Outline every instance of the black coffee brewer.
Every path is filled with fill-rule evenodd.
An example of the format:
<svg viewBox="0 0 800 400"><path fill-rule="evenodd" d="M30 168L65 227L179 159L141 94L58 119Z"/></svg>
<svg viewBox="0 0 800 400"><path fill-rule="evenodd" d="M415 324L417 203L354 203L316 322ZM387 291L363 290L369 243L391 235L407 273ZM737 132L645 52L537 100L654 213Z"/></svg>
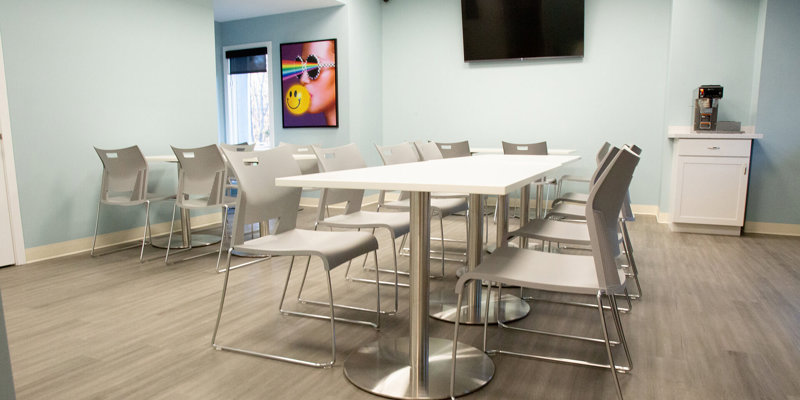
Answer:
<svg viewBox="0 0 800 400"><path fill-rule="evenodd" d="M723 96L723 87L719 85L703 85L698 88L698 96L695 100L694 113L694 131L717 131L717 118L719 101Z"/></svg>

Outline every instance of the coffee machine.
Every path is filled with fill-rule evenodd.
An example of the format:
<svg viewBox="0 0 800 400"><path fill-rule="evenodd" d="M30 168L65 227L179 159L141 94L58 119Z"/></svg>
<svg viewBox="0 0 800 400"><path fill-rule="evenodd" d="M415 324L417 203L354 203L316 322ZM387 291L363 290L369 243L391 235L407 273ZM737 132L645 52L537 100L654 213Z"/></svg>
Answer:
<svg viewBox="0 0 800 400"><path fill-rule="evenodd" d="M698 88L698 95L695 100L694 111L694 131L717 131L717 118L719 101L723 95L723 87L719 85L703 85Z"/></svg>

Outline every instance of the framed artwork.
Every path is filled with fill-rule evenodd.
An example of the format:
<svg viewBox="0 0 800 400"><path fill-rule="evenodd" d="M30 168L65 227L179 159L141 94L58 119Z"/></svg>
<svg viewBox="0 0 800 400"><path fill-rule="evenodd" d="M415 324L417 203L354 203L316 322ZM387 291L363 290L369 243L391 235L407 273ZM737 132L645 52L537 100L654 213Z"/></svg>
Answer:
<svg viewBox="0 0 800 400"><path fill-rule="evenodd" d="M284 128L315 127L338 127L338 115L336 53L336 39L280 44L282 87L282 112Z"/></svg>

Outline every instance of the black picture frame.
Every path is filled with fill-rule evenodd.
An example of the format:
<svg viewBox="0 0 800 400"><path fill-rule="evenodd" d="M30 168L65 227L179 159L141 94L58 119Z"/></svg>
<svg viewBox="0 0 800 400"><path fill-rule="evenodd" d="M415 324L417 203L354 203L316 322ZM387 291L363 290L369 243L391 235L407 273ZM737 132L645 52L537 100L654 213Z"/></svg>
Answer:
<svg viewBox="0 0 800 400"><path fill-rule="evenodd" d="M281 75L281 103L283 128L305 128L318 127L337 128L339 124L337 56L337 39L326 39L300 42L280 43Z"/></svg>

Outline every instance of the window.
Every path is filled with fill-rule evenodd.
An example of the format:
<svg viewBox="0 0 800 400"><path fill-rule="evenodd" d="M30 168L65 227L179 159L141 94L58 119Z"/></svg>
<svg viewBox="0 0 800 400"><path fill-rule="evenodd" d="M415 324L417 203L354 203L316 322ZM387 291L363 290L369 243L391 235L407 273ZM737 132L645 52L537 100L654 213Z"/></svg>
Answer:
<svg viewBox="0 0 800 400"><path fill-rule="evenodd" d="M227 47L223 48L225 59L225 134L222 141L229 144L248 143L255 143L257 148L261 149L274 147L274 129L270 66L270 43L260 43L247 45Z"/></svg>

